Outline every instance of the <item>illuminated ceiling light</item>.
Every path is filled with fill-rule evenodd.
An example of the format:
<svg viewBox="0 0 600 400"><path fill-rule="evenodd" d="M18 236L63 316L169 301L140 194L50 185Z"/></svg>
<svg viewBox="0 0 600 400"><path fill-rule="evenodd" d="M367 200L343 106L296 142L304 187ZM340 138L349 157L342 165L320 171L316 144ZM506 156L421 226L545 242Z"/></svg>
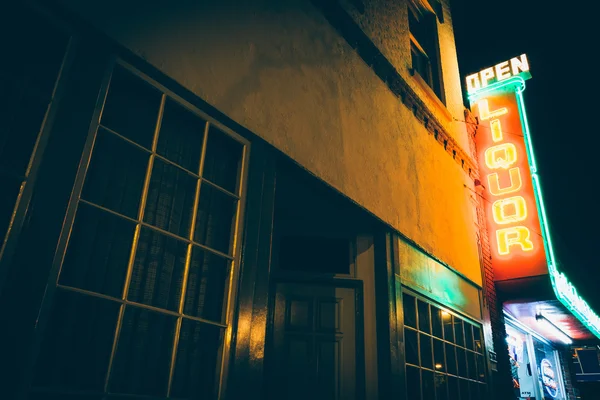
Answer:
<svg viewBox="0 0 600 400"><path fill-rule="evenodd" d="M436 369L440 369L442 368L442 364L440 363L436 363L435 366Z"/></svg>
<svg viewBox="0 0 600 400"><path fill-rule="evenodd" d="M543 325L545 330L552 331L553 335L557 337L561 341L566 344L572 344L572 339L567 335L560 329L546 318L546 317L541 314L536 314L536 320L539 324Z"/></svg>

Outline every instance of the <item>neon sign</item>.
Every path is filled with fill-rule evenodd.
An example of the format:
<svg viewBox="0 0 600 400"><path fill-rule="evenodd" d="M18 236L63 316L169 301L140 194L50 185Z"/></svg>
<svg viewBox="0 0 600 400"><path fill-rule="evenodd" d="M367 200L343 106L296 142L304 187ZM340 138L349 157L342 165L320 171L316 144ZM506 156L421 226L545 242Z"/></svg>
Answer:
<svg viewBox="0 0 600 400"><path fill-rule="evenodd" d="M496 280L538 275L549 274L553 289L558 299L595 335L600 339L600 318L580 296L564 274L558 271L545 211L523 98L525 80L531 77L526 59L523 54L520 58L521 65L527 65L526 71L519 72L517 76L506 77L506 67L504 63L498 64L494 69L497 82L490 83L489 73L479 72L479 79L472 76L466 77L473 82L469 88L469 99L481 121L482 128L476 137L481 173L486 176L487 185L484 196L488 202L488 231L491 243L496 243L493 264ZM485 159L485 152L497 144L509 143L490 151L489 160ZM524 200L506 200L520 195ZM493 207L496 201L502 202Z"/></svg>
<svg viewBox="0 0 600 400"><path fill-rule="evenodd" d="M470 75L466 77L467 87L467 92L470 94L482 89L486 88L489 84L502 81L515 76L522 76L524 80L530 78L529 69L529 64L526 55L524 54L518 57L514 57L507 61L502 62L492 67L487 68L475 74Z"/></svg>
<svg viewBox="0 0 600 400"><path fill-rule="evenodd" d="M477 133L476 140L480 170L485 191L488 230L492 247L493 263L496 279L501 280L547 274L547 262L537 209L532 177L517 98L514 88L516 77L491 85L484 82L487 89L473 101L473 107L480 120L481 128ZM526 61L526 57L522 55L521 59ZM485 75L483 71L478 75Z"/></svg>

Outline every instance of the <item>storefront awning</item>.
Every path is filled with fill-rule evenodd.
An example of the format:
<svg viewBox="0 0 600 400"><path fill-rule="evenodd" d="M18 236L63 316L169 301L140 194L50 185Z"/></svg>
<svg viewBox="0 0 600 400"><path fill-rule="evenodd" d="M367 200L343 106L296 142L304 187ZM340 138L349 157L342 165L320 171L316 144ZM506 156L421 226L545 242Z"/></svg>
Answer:
<svg viewBox="0 0 600 400"><path fill-rule="evenodd" d="M582 306L579 304L570 305L567 299L561 301L552 285L550 275L544 275L535 277L497 282L498 295L503 303L504 311L532 330L551 341L557 343L571 344L573 342L583 345L589 343L597 342L598 334L598 325L594 325L594 316L593 311L582 311L582 313L592 312L587 319L582 320L569 309Z"/></svg>

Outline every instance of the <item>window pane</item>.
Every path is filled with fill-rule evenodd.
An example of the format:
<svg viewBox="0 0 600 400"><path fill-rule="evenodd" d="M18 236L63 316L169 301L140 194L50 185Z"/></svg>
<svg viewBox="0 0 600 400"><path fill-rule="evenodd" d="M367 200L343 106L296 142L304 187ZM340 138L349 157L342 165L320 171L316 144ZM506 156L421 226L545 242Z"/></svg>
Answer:
<svg viewBox="0 0 600 400"><path fill-rule="evenodd" d="M471 399L469 387L469 381L467 381L463 379L459 379L459 383L461 396L460 399L463 400L469 400Z"/></svg>
<svg viewBox="0 0 600 400"><path fill-rule="evenodd" d="M446 365L444 357L444 344L441 340L435 339L434 340L434 366L436 371L438 371L442 372L446 371Z"/></svg>
<svg viewBox="0 0 600 400"><path fill-rule="evenodd" d="M480 389L482 386L482 385L476 382L469 382L471 397L472 400L478 400L483 398L484 397L480 397Z"/></svg>
<svg viewBox="0 0 600 400"><path fill-rule="evenodd" d="M467 367L465 350L460 348L456 348L457 353L458 375L462 377L467 377Z"/></svg>
<svg viewBox="0 0 600 400"><path fill-rule="evenodd" d="M212 126L209 129L206 154L204 166L203 177L223 188L233 193L237 193L237 187L238 177L242 155L243 145L231 137Z"/></svg>
<svg viewBox="0 0 600 400"><path fill-rule="evenodd" d="M218 365L224 331L220 328L183 318L175 364L171 395L174 397L190 399L214 399L218 383Z"/></svg>
<svg viewBox="0 0 600 400"><path fill-rule="evenodd" d="M225 299L227 291L230 268L231 262L224 258L203 250L198 247L194 247L192 254L192 258L188 278L184 313L190 315L218 322L223 321Z"/></svg>
<svg viewBox="0 0 600 400"><path fill-rule="evenodd" d="M482 355L477 354L476 357L477 370L478 378L476 378L480 381L485 382L485 372L484 359L483 355Z"/></svg>
<svg viewBox="0 0 600 400"><path fill-rule="evenodd" d="M195 196L197 179L187 173L179 168L168 164L156 158L153 167L148 196L144 218L145 222L183 237L188 238L191 224L192 210Z"/></svg>
<svg viewBox="0 0 600 400"><path fill-rule="evenodd" d="M12 178L2 177L0 174L0 182L2 189L0 192L0 246L4 238L14 211L15 203L21 187L21 180Z"/></svg>
<svg viewBox="0 0 600 400"><path fill-rule="evenodd" d="M424 332L431 333L430 324L429 305L421 300L417 300L418 312L419 326L419 330Z"/></svg>
<svg viewBox="0 0 600 400"><path fill-rule="evenodd" d="M416 315L415 298L408 294L403 294L403 299L404 321L404 325L416 328L417 326Z"/></svg>
<svg viewBox="0 0 600 400"><path fill-rule="evenodd" d="M454 320L455 343L460 346L464 346L463 321L460 319L455 317L453 320Z"/></svg>
<svg viewBox="0 0 600 400"><path fill-rule="evenodd" d="M456 347L452 345L448 344L445 344L446 351L447 369L448 373L456 375L457 374L456 353Z"/></svg>
<svg viewBox="0 0 600 400"><path fill-rule="evenodd" d="M86 182L82 194L82 198L132 218L137 218L149 158L149 154L131 144L100 128L97 136L89 169L86 175Z"/></svg>
<svg viewBox="0 0 600 400"><path fill-rule="evenodd" d="M176 239L159 233L149 228L142 228L135 258L128 295L130 301L151 305L155 307L178 311L181 294L182 284L186 258L187 246L185 242Z"/></svg>
<svg viewBox="0 0 600 400"><path fill-rule="evenodd" d="M457 399L455 400L461 399L460 395L458 379L454 377L449 376L448 379L449 399L453 400Z"/></svg>
<svg viewBox="0 0 600 400"><path fill-rule="evenodd" d="M237 204L237 200L204 182L201 187L200 194L199 206L197 214L195 234L195 241L202 244L224 253L231 253L230 245L233 225Z"/></svg>
<svg viewBox="0 0 600 400"><path fill-rule="evenodd" d="M447 312L443 311L442 312L442 318L444 333L444 339L450 342L454 342L453 321L452 322L453 316Z"/></svg>
<svg viewBox="0 0 600 400"><path fill-rule="evenodd" d="M473 350L474 348L473 331L473 327L472 325L468 323L464 323L465 341L465 348Z"/></svg>
<svg viewBox="0 0 600 400"><path fill-rule="evenodd" d="M198 173L200 165L200 159L206 122L201 118L170 99L166 100L157 147L157 153L165 157L171 161L193 172Z"/></svg>
<svg viewBox="0 0 600 400"><path fill-rule="evenodd" d="M151 149L162 94L142 80L121 67L116 66L112 76L108 94L103 110L101 123L111 129L148 149Z"/></svg>
<svg viewBox="0 0 600 400"><path fill-rule="evenodd" d="M434 336L441 338L443 337L442 312L440 309L432 305L431 304L432 326L432 332Z"/></svg>
<svg viewBox="0 0 600 400"><path fill-rule="evenodd" d="M114 393L122 393L144 395L165 396L167 387L176 318L170 316L131 306L126 306L114 362L111 372L110 391Z"/></svg>
<svg viewBox="0 0 600 400"><path fill-rule="evenodd" d="M107 300L63 290L57 289L52 310L44 335L41 351L37 363L34 385L38 387L48 387L73 390L93 390L102 391L105 383L119 309L118 303Z"/></svg>
<svg viewBox="0 0 600 400"><path fill-rule="evenodd" d="M423 400L435 400L435 390L434 373L430 371L422 370L422 386Z"/></svg>
<svg viewBox="0 0 600 400"><path fill-rule="evenodd" d="M475 360L475 353L474 353L467 351L467 357L468 377L471 379L476 380L477 378L477 374Z"/></svg>
<svg viewBox="0 0 600 400"><path fill-rule="evenodd" d="M447 382L448 378L446 375L442 374L435 374L435 384L436 400L448 400L447 386Z"/></svg>
<svg viewBox="0 0 600 400"><path fill-rule="evenodd" d="M104 294L115 297L121 298L130 256L135 226L132 222L80 202L77 213L65 259L60 274L59 283Z"/></svg>
<svg viewBox="0 0 600 400"><path fill-rule="evenodd" d="M423 334L419 334L420 345L421 357L421 366L426 368L433 369L433 363L432 359L433 355L432 348L431 337Z"/></svg>
<svg viewBox="0 0 600 400"><path fill-rule="evenodd" d="M406 358L406 362L416 365L419 365L418 352L418 334L414 331L409 329L405 329L405 344Z"/></svg>
<svg viewBox="0 0 600 400"><path fill-rule="evenodd" d="M474 343L474 347L477 352L482 353L483 351L482 339L481 334L481 328L474 326L473 329Z"/></svg>
<svg viewBox="0 0 600 400"><path fill-rule="evenodd" d="M407 394L407 398L413 400L421 400L421 387L420 370L417 368L409 366L406 366Z"/></svg>

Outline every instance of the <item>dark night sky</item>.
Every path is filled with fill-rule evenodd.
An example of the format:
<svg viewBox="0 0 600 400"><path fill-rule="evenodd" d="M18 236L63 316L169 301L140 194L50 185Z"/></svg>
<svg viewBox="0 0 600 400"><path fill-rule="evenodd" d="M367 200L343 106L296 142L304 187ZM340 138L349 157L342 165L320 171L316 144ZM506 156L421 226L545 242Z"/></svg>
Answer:
<svg viewBox="0 0 600 400"><path fill-rule="evenodd" d="M532 78L526 84L525 99L536 158L554 246L561 264L561 268L596 312L600 315L600 263L596 254L600 246L600 198L597 194L600 139L600 128L596 121L600 113L600 105L595 98L600 91L600 73L597 61L599 31L598 6L592 9L578 2L568 5L564 2L556 2L557 6L545 1L519 0L492 1L488 0L455 0L451 2L460 70L463 79L467 75L524 53L528 56Z"/></svg>

